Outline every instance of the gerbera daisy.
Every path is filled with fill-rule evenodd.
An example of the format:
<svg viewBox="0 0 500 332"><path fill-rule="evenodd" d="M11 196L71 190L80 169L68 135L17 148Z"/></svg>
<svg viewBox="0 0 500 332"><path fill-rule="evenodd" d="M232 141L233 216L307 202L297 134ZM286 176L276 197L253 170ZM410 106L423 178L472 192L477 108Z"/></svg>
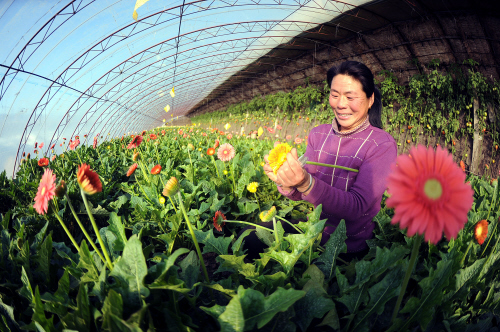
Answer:
<svg viewBox="0 0 500 332"><path fill-rule="evenodd" d="M55 143L51 145L50 149L54 149L54 148L56 144Z"/></svg>
<svg viewBox="0 0 500 332"><path fill-rule="evenodd" d="M161 165L157 164L159 165L155 165L151 170L151 174L156 175L160 173L161 169Z"/></svg>
<svg viewBox="0 0 500 332"><path fill-rule="evenodd" d="M464 171L465 173L465 164L461 159L460 164L460 166L463 172Z"/></svg>
<svg viewBox="0 0 500 332"><path fill-rule="evenodd" d="M176 194L179 190L178 179L177 181L176 177L171 177L167 183L166 183L162 192L163 195L166 196L171 196Z"/></svg>
<svg viewBox="0 0 500 332"><path fill-rule="evenodd" d="M252 182L247 185L247 190L252 193L255 193L256 192L259 185L257 182Z"/></svg>
<svg viewBox="0 0 500 332"><path fill-rule="evenodd" d="M127 149L132 149L136 148L142 143L143 139L143 137L139 135L137 136L135 136L129 144L128 143Z"/></svg>
<svg viewBox="0 0 500 332"><path fill-rule="evenodd" d="M292 136L291 138L291 135L286 135L286 140L291 140Z"/></svg>
<svg viewBox="0 0 500 332"><path fill-rule="evenodd" d="M232 137L232 134L228 134L226 135L227 139L230 139L228 140L232 139L233 135Z"/></svg>
<svg viewBox="0 0 500 332"><path fill-rule="evenodd" d="M93 144L93 148L96 149L97 145L97 137L94 137Z"/></svg>
<svg viewBox="0 0 500 332"><path fill-rule="evenodd" d="M219 139L216 139L215 141L214 148L215 148L219 147L220 142Z"/></svg>
<svg viewBox="0 0 500 332"><path fill-rule="evenodd" d="M43 142L39 144L39 147L40 149L43 148L44 144Z"/></svg>
<svg viewBox="0 0 500 332"><path fill-rule="evenodd" d="M268 222L272 220L276 215L277 211L275 206L272 206L269 210L265 211L262 211L259 215L260 219L264 222Z"/></svg>
<svg viewBox="0 0 500 332"><path fill-rule="evenodd" d="M425 235L425 241L430 241L435 244L441 239L443 231L448 239L455 238L458 233L467 221L467 214L473 204L473 191L469 184L465 183L465 175L453 161L452 156L442 148L435 150L420 145L410 149L411 158L407 155L397 156L396 165L391 165L393 172L389 176L387 181L389 197L386 206L395 208L395 214L391 223L398 223L401 229L408 228L407 235L410 237L417 233Z"/></svg>
<svg viewBox="0 0 500 332"><path fill-rule="evenodd" d="M135 161L139 159L140 155L140 154L139 152L135 152L133 155L132 159L134 160L132 161Z"/></svg>
<svg viewBox="0 0 500 332"><path fill-rule="evenodd" d="M487 237L488 231L488 222L485 220L481 220L476 224L474 232L475 237L479 245L482 245Z"/></svg>
<svg viewBox="0 0 500 332"><path fill-rule="evenodd" d="M273 173L276 174L279 169L283 164L286 160L287 154L292 150L291 146L287 143L283 143L276 145L276 147L270 151L268 158L270 166L273 170Z"/></svg>
<svg viewBox="0 0 500 332"><path fill-rule="evenodd" d="M42 158L38 160L38 166L43 167L48 165L49 164L49 160L46 158Z"/></svg>
<svg viewBox="0 0 500 332"><path fill-rule="evenodd" d="M74 150L80 143L80 140L79 139L75 139L75 141L70 142L69 146L70 150Z"/></svg>
<svg viewBox="0 0 500 332"><path fill-rule="evenodd" d="M215 149L211 147L209 149L208 147L207 154L208 155L214 155L215 151Z"/></svg>
<svg viewBox="0 0 500 332"><path fill-rule="evenodd" d="M223 220L227 220L227 219L224 214L221 213L221 211L216 211L215 215L213 218L213 222L215 229L216 229L220 232L222 231L222 227L225 225L225 221Z"/></svg>
<svg viewBox="0 0 500 332"><path fill-rule="evenodd" d="M78 167L77 177L77 181L80 186L87 195L92 195L98 192L102 192L102 185L98 175L96 172L90 169L90 166L85 163Z"/></svg>
<svg viewBox="0 0 500 332"><path fill-rule="evenodd" d="M46 213L48 209L48 202L54 197L56 188L55 183L56 177L53 173L53 171L49 169L45 169L44 173L39 184L38 191L34 199L35 202L34 207L37 212L42 215Z"/></svg>
<svg viewBox="0 0 500 332"><path fill-rule="evenodd" d="M155 140L157 139L157 135L153 134L150 134L150 139Z"/></svg>
<svg viewBox="0 0 500 332"><path fill-rule="evenodd" d="M130 166L126 174L127 177L130 177L135 171L137 169L138 165L139 164L135 163L134 164Z"/></svg>
<svg viewBox="0 0 500 332"><path fill-rule="evenodd" d="M302 139L298 137L296 137L294 141L295 144L301 144L302 143Z"/></svg>
<svg viewBox="0 0 500 332"><path fill-rule="evenodd" d="M56 155L53 155L51 159L51 161L54 161L56 159Z"/></svg>
<svg viewBox="0 0 500 332"><path fill-rule="evenodd" d="M232 145L228 143L223 143L218 150L217 154L219 159L224 162L229 161L234 158L235 154L235 150L233 146Z"/></svg>

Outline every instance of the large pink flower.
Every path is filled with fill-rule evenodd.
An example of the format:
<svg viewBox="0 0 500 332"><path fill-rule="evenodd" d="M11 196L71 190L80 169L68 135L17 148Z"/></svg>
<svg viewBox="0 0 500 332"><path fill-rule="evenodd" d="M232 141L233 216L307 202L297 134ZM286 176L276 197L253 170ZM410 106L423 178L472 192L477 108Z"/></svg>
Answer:
<svg viewBox="0 0 500 332"><path fill-rule="evenodd" d="M442 237L443 231L448 239L455 238L467 221L467 214L473 204L473 191L468 183L465 183L465 174L453 161L452 156L442 148L435 150L420 145L410 149L410 155L399 155L396 161L396 165L391 165L393 172L389 176L387 181L389 197L386 202L388 207L394 207L395 214L392 220L393 224L398 223L401 229L408 228L407 233L410 237L417 233L425 236L425 240L436 244Z"/></svg>
<svg viewBox="0 0 500 332"><path fill-rule="evenodd" d="M220 160L225 162L228 161L229 161L234 158L235 154L235 150L233 146L232 145L228 143L223 143L218 150L217 155Z"/></svg>
<svg viewBox="0 0 500 332"><path fill-rule="evenodd" d="M54 197L55 193L56 186L55 185L56 177L52 170L46 168L44 172L41 179L36 196L34 199L35 202L34 207L37 212L42 215L46 213L48 209L48 202Z"/></svg>

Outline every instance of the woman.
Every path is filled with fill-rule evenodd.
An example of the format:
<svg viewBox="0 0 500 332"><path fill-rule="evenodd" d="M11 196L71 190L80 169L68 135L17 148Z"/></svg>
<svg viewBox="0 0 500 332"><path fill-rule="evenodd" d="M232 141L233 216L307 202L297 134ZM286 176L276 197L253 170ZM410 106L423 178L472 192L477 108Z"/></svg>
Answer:
<svg viewBox="0 0 500 332"><path fill-rule="evenodd" d="M364 64L354 61L346 61L336 67L330 68L327 73L327 82L331 88L329 102L335 117L331 124L321 125L311 130L305 155L310 161L343 166L359 170L358 173L335 168L307 165L303 168L298 161L297 150L293 149L287 156L287 160L274 175L266 156L264 170L269 178L276 183L281 194L292 200L305 200L316 206L322 204L321 219L328 219L323 233L322 244L326 241L339 223L341 219L345 220L347 232L347 255L343 256L348 259L364 256L368 251L367 240L373 237L374 224L371 219L380 211L381 198L386 188L386 178L390 170L389 165L395 161L397 154L397 146L393 137L382 129L381 114L381 96L374 84L373 74Z"/></svg>

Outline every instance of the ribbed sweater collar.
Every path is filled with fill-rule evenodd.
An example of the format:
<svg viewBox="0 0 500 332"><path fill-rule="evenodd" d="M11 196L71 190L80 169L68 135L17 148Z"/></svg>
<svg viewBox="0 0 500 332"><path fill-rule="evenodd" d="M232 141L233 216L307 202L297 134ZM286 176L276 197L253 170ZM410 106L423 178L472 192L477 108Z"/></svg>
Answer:
<svg viewBox="0 0 500 332"><path fill-rule="evenodd" d="M366 129L370 124L369 119L369 115L367 115L366 120L356 127L348 131L340 132L340 127L335 117L332 121L332 128L335 133L340 136L344 137L352 135L356 133L358 133Z"/></svg>

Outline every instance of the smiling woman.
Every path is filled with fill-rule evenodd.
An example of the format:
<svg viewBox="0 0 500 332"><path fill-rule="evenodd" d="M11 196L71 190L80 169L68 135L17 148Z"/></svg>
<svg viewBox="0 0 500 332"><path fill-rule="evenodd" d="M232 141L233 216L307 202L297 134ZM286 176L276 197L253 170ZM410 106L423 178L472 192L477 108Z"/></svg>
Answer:
<svg viewBox="0 0 500 332"><path fill-rule="evenodd" d="M296 149L292 149L287 155L283 164L275 174L267 156L264 169L269 178L278 185L278 190L285 196L293 200L307 200L315 206L322 204L323 208L321 218L328 219L323 234L322 243L325 243L342 219L346 221L347 235L347 254L343 258L348 260L365 254L369 250L365 240L372 238L374 226L372 219L379 212L382 196L386 188L386 179L390 170L389 166L397 157L397 147L393 137L382 129L381 118L381 94L375 86L372 72L364 64L353 61L347 61L330 69L327 74L327 81L330 86L330 95L329 100L334 116L332 123L318 126L310 132L305 156L312 162L348 167L360 172L353 172L348 170L308 164L303 167L299 161Z"/></svg>

